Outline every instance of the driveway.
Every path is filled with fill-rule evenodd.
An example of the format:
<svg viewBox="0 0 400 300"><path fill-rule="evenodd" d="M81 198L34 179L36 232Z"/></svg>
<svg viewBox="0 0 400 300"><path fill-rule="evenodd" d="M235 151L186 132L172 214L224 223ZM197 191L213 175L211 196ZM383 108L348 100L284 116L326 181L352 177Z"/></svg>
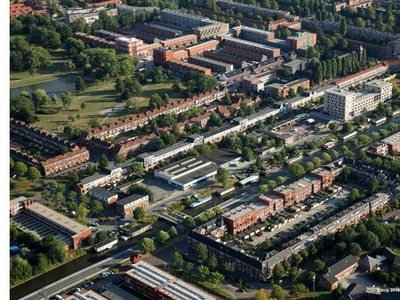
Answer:
<svg viewBox="0 0 400 300"><path fill-rule="evenodd" d="M383 288L383 284L375 280L368 276L368 274L363 271L359 270L361 271L356 270L356 272L352 274L351 274L341 281L340 284L345 288L346 288L352 283L356 283L364 285L366 287L378 287Z"/></svg>

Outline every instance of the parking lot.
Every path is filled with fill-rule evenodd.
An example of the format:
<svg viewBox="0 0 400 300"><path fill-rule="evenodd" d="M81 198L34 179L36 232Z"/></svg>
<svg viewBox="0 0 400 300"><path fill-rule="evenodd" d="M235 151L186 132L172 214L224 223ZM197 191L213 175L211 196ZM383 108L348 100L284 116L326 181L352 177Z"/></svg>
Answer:
<svg viewBox="0 0 400 300"><path fill-rule="evenodd" d="M252 245L255 246L265 241L266 238L273 239L290 240L300 235L318 222L320 222L325 218L329 217L329 215L340 209L341 206L345 206L348 201L349 191L343 188L342 191L333 196L321 194L321 196L311 196L314 198L308 198L304 203L306 204L305 208L297 212L289 212L286 210L282 213L268 218L268 221L272 224L270 230L265 231L260 234L253 234L248 242ZM319 203L322 201L327 201L323 203Z"/></svg>
<svg viewBox="0 0 400 300"><path fill-rule="evenodd" d="M347 276L346 278L339 282L345 288L347 288L350 284L355 283L361 284L365 286L366 287L378 287L383 288L383 284L369 277L368 274L363 271L356 270L356 272Z"/></svg>

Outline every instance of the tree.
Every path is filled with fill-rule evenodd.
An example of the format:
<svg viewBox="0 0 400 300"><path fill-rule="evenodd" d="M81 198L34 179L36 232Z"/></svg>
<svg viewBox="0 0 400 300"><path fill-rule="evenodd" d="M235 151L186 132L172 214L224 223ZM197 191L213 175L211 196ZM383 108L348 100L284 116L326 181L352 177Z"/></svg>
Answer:
<svg viewBox="0 0 400 300"><path fill-rule="evenodd" d="M64 108L70 108L72 101L72 96L70 92L65 92L61 94L60 98L62 102Z"/></svg>
<svg viewBox="0 0 400 300"><path fill-rule="evenodd" d="M199 273L200 273L203 278L207 278L209 276L210 272L207 266L203 265L199 265L197 269Z"/></svg>
<svg viewBox="0 0 400 300"><path fill-rule="evenodd" d="M275 284L273 284L272 287L271 296L279 300L285 300L286 298L284 291L279 285Z"/></svg>
<svg viewBox="0 0 400 300"><path fill-rule="evenodd" d="M342 16L340 22L339 32L343 37L346 36L347 32L347 24L346 17Z"/></svg>
<svg viewBox="0 0 400 300"><path fill-rule="evenodd" d="M318 259L314 260L314 271L317 272L322 271L324 269L325 265L325 264L322 260Z"/></svg>
<svg viewBox="0 0 400 300"><path fill-rule="evenodd" d="M313 163L315 167L317 167L321 165L321 160L317 157L313 157L312 159L312 163Z"/></svg>
<svg viewBox="0 0 400 300"><path fill-rule="evenodd" d="M91 129L101 128L99 127L101 127L100 123L97 118L93 118L95 119L90 119L87 123Z"/></svg>
<svg viewBox="0 0 400 300"><path fill-rule="evenodd" d="M258 290L256 294L255 295L254 300L268 300L269 298L268 299L268 294L266 290L262 288L263 289Z"/></svg>
<svg viewBox="0 0 400 300"><path fill-rule="evenodd" d="M285 182L285 178L283 176L279 176L276 178L276 182L278 186L281 185Z"/></svg>
<svg viewBox="0 0 400 300"><path fill-rule="evenodd" d="M304 282L307 286L312 287L316 277L316 274L314 272L311 272L307 273L307 274L304 279Z"/></svg>
<svg viewBox="0 0 400 300"><path fill-rule="evenodd" d="M83 222L87 216L89 212L89 211L83 203L80 203L77 208L76 211L76 216L77 220Z"/></svg>
<svg viewBox="0 0 400 300"><path fill-rule="evenodd" d="M223 187L226 187L229 183L229 171L226 169L221 167L217 170L217 174L216 177L217 181L223 185Z"/></svg>
<svg viewBox="0 0 400 300"><path fill-rule="evenodd" d="M220 285L222 280L224 280L225 276L220 273L216 271L214 272L210 272L210 282L211 282L217 285L218 286Z"/></svg>
<svg viewBox="0 0 400 300"><path fill-rule="evenodd" d="M322 156L321 156L325 163L330 163L332 161L332 157L326 152L322 153Z"/></svg>
<svg viewBox="0 0 400 300"><path fill-rule="evenodd" d="M315 167L313 163L311 162L306 162L305 164L305 168L307 171L308 172L309 172L315 169Z"/></svg>
<svg viewBox="0 0 400 300"><path fill-rule="evenodd" d="M362 197L362 196L359 190L357 189L359 188L353 188L350 193L349 198L349 200L353 202L356 201L360 200Z"/></svg>
<svg viewBox="0 0 400 300"><path fill-rule="evenodd" d="M143 166L143 163L139 162L133 162L132 165L132 174L134 174L134 176L138 178L142 178L144 176L146 172Z"/></svg>
<svg viewBox="0 0 400 300"><path fill-rule="evenodd" d="M208 251L207 247L203 244L198 244L196 247L196 254L198 258L202 261L205 261L207 259L208 255Z"/></svg>
<svg viewBox="0 0 400 300"><path fill-rule="evenodd" d="M194 266L192 262L187 262L186 267L186 269L189 273L193 268Z"/></svg>
<svg viewBox="0 0 400 300"><path fill-rule="evenodd" d="M45 106L47 105L49 101L49 97L44 89L36 89L32 92L31 96L32 102L33 102L35 107Z"/></svg>
<svg viewBox="0 0 400 300"><path fill-rule="evenodd" d="M359 243L362 248L363 249L369 252L371 252L375 250L381 246L381 244L379 238L376 234L371 231L367 231L359 235L358 240Z"/></svg>
<svg viewBox="0 0 400 300"><path fill-rule="evenodd" d="M176 237L178 233L176 228L175 226L171 226L169 230L169 234L171 238Z"/></svg>
<svg viewBox="0 0 400 300"><path fill-rule="evenodd" d="M162 245L163 245L169 240L170 236L169 236L168 232L164 231L165 230L161 230L157 233L156 238L157 242Z"/></svg>
<svg viewBox="0 0 400 300"><path fill-rule="evenodd" d="M80 92L85 90L86 88L86 83L84 79L80 76L76 78L75 83L75 88L77 92Z"/></svg>
<svg viewBox="0 0 400 300"><path fill-rule="evenodd" d="M183 257L179 252L175 251L172 254L173 261L175 266L180 267L182 267L183 263L184 262Z"/></svg>
<svg viewBox="0 0 400 300"><path fill-rule="evenodd" d="M25 175L27 173L28 169L26 165L22 162L16 162L14 166L13 171L17 177L21 177Z"/></svg>
<svg viewBox="0 0 400 300"><path fill-rule="evenodd" d="M249 147L244 147L243 150L243 156L245 160L250 161L254 159L255 157L253 150Z"/></svg>
<svg viewBox="0 0 400 300"><path fill-rule="evenodd" d="M144 219L146 215L145 211L143 207L136 207L133 212L133 218L138 221L139 221Z"/></svg>
<svg viewBox="0 0 400 300"><path fill-rule="evenodd" d="M302 256L298 253L294 254L292 257L292 261L295 266L299 266L300 264L303 260Z"/></svg>
<svg viewBox="0 0 400 300"><path fill-rule="evenodd" d="M282 278L286 275L285 269L283 267L280 263L277 263L274 268L273 270L273 274L274 280L278 280Z"/></svg>
<svg viewBox="0 0 400 300"><path fill-rule="evenodd" d="M305 173L304 167L301 164L295 163L291 165L290 164L289 170L289 174L294 178L298 178L304 175Z"/></svg>
<svg viewBox="0 0 400 300"><path fill-rule="evenodd" d="M338 126L337 122L332 122L329 124L329 128L332 132L336 132L338 128Z"/></svg>
<svg viewBox="0 0 400 300"><path fill-rule="evenodd" d="M41 178L41 174L39 170L35 167L31 166L33 167L29 167L27 171L27 178L28 180L33 182Z"/></svg>
<svg viewBox="0 0 400 300"><path fill-rule="evenodd" d="M104 154L102 154L99 161L99 168L102 169L106 168L108 166L109 162L107 156Z"/></svg>
<svg viewBox="0 0 400 300"><path fill-rule="evenodd" d="M189 228L190 229L194 228L195 226L196 228L196 222L194 218L191 216L187 216L189 217L185 218L183 222L185 227Z"/></svg>
<svg viewBox="0 0 400 300"><path fill-rule="evenodd" d="M345 122L342 127L342 132L344 133L348 133L353 131L354 130L354 126L351 123Z"/></svg>
<svg viewBox="0 0 400 300"><path fill-rule="evenodd" d="M207 261L207 266L208 266L210 270L215 270L215 269L218 265L218 260L215 255L213 255L209 257Z"/></svg>
<svg viewBox="0 0 400 300"><path fill-rule="evenodd" d="M147 253L151 253L156 249L154 243L152 239L146 237L142 239L141 243L141 247L142 251L146 254Z"/></svg>
<svg viewBox="0 0 400 300"><path fill-rule="evenodd" d="M223 268L226 272L230 274L234 272L235 271L235 267L234 263L230 262L224 262L223 264Z"/></svg>
<svg viewBox="0 0 400 300"><path fill-rule="evenodd" d="M350 254L352 254L354 256L360 256L362 254L362 250L361 246L357 243L355 242L351 242L349 245L349 250Z"/></svg>

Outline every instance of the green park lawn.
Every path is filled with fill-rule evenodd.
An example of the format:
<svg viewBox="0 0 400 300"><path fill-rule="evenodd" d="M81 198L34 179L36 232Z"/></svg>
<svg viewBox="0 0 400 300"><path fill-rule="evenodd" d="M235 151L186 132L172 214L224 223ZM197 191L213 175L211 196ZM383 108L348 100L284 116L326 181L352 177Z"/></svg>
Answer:
<svg viewBox="0 0 400 300"><path fill-rule="evenodd" d="M25 178L20 178L18 179L10 179L10 183L11 183L15 184L15 188L11 189L10 190L10 199L11 199L22 196L28 197L32 197L38 193L38 190L37 190L35 185L31 182Z"/></svg>
<svg viewBox="0 0 400 300"><path fill-rule="evenodd" d="M47 132L62 133L63 127L69 125L74 128L89 129L88 121L97 118L101 125L108 125L121 119L124 119L130 116L125 108L125 102L119 100L119 95L115 90L113 81L101 82L95 85L90 86L83 92L73 94L72 103L70 108L66 109L62 107L61 100L56 104L49 104L47 108L60 108L59 113L52 115L38 115L40 121L35 123L36 126L41 127ZM131 101L136 103L135 105L145 112L149 102L149 97L156 93L161 96L166 92L169 96L171 102L182 98L182 93L176 93L171 89L172 83L163 83L159 84L151 84L143 86L143 92L141 97L132 97ZM85 109L80 108L83 101L85 104ZM68 117L72 116L75 118L72 122ZM80 117L77 118L78 113Z"/></svg>

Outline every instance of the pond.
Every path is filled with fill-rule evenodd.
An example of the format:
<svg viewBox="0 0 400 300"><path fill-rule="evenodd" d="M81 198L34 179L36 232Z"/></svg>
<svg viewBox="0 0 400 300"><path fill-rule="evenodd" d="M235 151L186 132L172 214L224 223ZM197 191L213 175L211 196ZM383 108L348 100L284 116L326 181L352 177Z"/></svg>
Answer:
<svg viewBox="0 0 400 300"><path fill-rule="evenodd" d="M68 76L63 76L58 79L39 83L25 86L13 89L10 90L10 97L13 98L17 96L21 91L26 91L30 94L37 89L44 89L48 95L55 94L58 96L63 93L68 91L71 92L75 92L75 82L76 76L72 75Z"/></svg>

